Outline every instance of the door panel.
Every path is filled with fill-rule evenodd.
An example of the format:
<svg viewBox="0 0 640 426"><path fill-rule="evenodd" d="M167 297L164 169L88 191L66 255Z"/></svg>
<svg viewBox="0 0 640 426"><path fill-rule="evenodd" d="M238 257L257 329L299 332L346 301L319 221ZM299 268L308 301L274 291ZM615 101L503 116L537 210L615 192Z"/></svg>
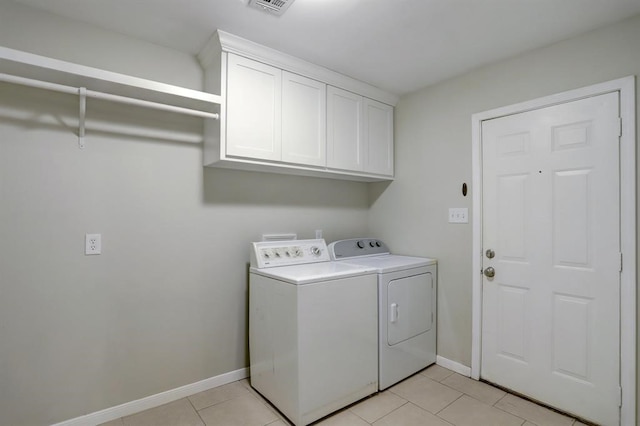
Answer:
<svg viewBox="0 0 640 426"><path fill-rule="evenodd" d="M594 191L590 187L592 179L590 179L591 169L565 170L555 172L553 178L553 220L554 224L553 231L553 265L558 266L589 267L591 255L590 248L593 242L592 230L589 226L589 194Z"/></svg>
<svg viewBox="0 0 640 426"><path fill-rule="evenodd" d="M484 257L483 268L494 267L496 277L483 279L483 300L481 377L558 408L604 425L619 424L619 299L620 271L619 128L618 93L611 93L487 121L482 123L483 165L483 250L494 249L496 256L491 259Z"/></svg>
<svg viewBox="0 0 640 426"><path fill-rule="evenodd" d="M589 377L588 364L588 342L590 331L590 306L592 301L587 298L575 297L555 294L554 299L553 356L553 369L554 373L566 375L575 378L588 381Z"/></svg>
<svg viewBox="0 0 640 426"><path fill-rule="evenodd" d="M527 205L528 185L528 175L510 175L498 177L497 182L498 188L497 188L499 207L498 212L498 221L501 225L498 231L498 245L500 249L501 256L505 259L520 261L526 261L527 254L526 253L527 242L526 237L526 214L529 209Z"/></svg>
<svg viewBox="0 0 640 426"><path fill-rule="evenodd" d="M498 352L502 356L520 362L527 362L530 335L529 331L529 315L527 315L528 297L528 290L520 287L505 285L499 285L499 295Z"/></svg>

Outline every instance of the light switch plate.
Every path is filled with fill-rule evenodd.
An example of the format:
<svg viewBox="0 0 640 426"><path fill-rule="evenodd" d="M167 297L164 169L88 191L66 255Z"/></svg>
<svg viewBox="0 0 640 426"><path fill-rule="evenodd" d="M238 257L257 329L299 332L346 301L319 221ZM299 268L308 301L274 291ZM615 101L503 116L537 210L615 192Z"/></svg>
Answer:
<svg viewBox="0 0 640 426"><path fill-rule="evenodd" d="M449 208L449 218L448 222L451 223L468 223L468 208Z"/></svg>

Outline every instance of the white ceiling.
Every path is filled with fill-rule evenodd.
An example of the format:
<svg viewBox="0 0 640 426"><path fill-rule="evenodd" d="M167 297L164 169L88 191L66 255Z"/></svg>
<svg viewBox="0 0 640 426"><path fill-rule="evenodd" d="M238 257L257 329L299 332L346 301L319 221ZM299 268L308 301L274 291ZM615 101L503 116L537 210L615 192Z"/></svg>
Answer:
<svg viewBox="0 0 640 426"><path fill-rule="evenodd" d="M488 63L561 40L640 13L640 0L296 0L280 18L247 6L248 0L14 0L21 3L183 51L197 53L215 30L220 29L340 72L400 95L413 91Z"/></svg>

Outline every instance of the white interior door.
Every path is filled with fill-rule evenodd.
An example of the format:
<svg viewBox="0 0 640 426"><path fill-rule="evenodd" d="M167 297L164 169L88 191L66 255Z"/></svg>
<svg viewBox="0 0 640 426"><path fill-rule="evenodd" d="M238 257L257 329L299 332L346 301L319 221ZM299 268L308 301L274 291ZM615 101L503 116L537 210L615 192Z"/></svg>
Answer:
<svg viewBox="0 0 640 426"><path fill-rule="evenodd" d="M495 257L484 256L483 265L481 377L563 410L604 425L619 425L620 385L620 269L619 96L616 92L482 122L482 152L483 172L482 217L483 253L493 249ZM493 268L495 276L488 279L489 268Z"/></svg>

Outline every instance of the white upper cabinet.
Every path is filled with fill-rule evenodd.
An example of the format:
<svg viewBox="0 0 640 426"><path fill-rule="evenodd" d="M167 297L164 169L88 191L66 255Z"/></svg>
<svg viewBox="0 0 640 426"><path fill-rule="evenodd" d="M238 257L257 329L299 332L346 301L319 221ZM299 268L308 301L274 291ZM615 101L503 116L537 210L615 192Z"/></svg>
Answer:
<svg viewBox="0 0 640 426"><path fill-rule="evenodd" d="M364 140L364 110L363 97L348 91L329 86L327 90L328 99L327 104L327 167L344 170L363 171L366 154Z"/></svg>
<svg viewBox="0 0 640 426"><path fill-rule="evenodd" d="M364 181L393 180L393 108L399 97L346 76L218 30L198 55L204 70L205 91L221 95L220 120L205 120L204 165L240 169Z"/></svg>
<svg viewBox="0 0 640 426"><path fill-rule="evenodd" d="M392 177L394 164L393 153L393 107L389 105L337 88L329 86L327 90L328 95L327 112L327 167L337 169L361 172Z"/></svg>
<svg viewBox="0 0 640 426"><path fill-rule="evenodd" d="M394 154L393 137L394 133L393 122L393 107L371 99L364 98L364 118L365 124L364 129L364 137L367 146L366 151L365 171L372 173L389 176L393 176L394 172Z"/></svg>
<svg viewBox="0 0 640 426"><path fill-rule="evenodd" d="M281 138L282 70L248 59L229 53L227 70L226 127L226 155L277 161L281 159Z"/></svg>
<svg viewBox="0 0 640 426"><path fill-rule="evenodd" d="M249 59L233 54L228 54L227 69L226 138L226 155L262 160L279 161L297 164L325 167L326 160L326 84L304 77Z"/></svg>
<svg viewBox="0 0 640 426"><path fill-rule="evenodd" d="M282 161L291 163L315 166L325 166L326 162L326 84L295 74L283 71L282 76Z"/></svg>

